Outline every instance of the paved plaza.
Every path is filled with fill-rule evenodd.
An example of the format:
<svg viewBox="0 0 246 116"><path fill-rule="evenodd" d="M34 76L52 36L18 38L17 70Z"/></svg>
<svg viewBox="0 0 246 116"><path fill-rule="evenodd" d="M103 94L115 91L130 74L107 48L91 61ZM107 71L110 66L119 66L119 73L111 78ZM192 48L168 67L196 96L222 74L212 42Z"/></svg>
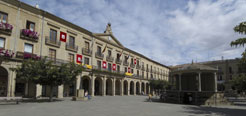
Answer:
<svg viewBox="0 0 246 116"><path fill-rule="evenodd" d="M53 103L45 102L37 103L33 102L16 104L0 104L0 116L208 116L212 115L231 116L245 116L246 112L246 106L242 105L243 106L233 106L207 107L203 107L188 105L171 104L155 102L147 102L146 100L147 96L107 96L103 97L95 97L89 101L71 101L70 99L66 98L61 101L51 102Z"/></svg>

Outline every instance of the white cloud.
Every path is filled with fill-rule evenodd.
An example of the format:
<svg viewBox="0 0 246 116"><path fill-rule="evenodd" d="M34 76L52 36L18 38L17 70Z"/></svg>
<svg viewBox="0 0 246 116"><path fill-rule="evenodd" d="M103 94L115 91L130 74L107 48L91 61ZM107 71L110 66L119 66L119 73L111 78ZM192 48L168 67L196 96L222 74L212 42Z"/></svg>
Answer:
<svg viewBox="0 0 246 116"><path fill-rule="evenodd" d="M200 61L220 59L222 55L225 58L234 58L240 56L243 48L230 48L229 43L239 37L239 34L233 32L232 28L240 22L245 21L246 12L246 1L242 0L223 0L218 1L202 0L195 1L165 0L144 0L140 1L126 0L68 0L48 0L37 1L40 5L40 8L48 11L54 14L89 30L96 33L104 31L106 24L110 21L112 25L113 34L116 36L123 45L161 63L168 65L173 65L183 63L190 63L192 59ZM30 2L30 0L22 0L33 5L36 2Z"/></svg>

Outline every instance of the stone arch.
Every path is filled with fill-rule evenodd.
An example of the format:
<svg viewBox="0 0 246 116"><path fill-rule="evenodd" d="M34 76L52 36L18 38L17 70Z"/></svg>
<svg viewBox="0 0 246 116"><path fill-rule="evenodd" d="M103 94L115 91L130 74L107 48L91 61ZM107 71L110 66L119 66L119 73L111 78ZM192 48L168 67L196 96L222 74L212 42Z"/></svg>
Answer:
<svg viewBox="0 0 246 116"><path fill-rule="evenodd" d="M91 96L91 92L90 88L91 84L90 86L91 80L89 76L84 76L81 78L80 89L84 89L84 93L85 92L87 91Z"/></svg>
<svg viewBox="0 0 246 116"><path fill-rule="evenodd" d="M124 80L124 85L123 83L124 86L124 90L123 88L124 92L124 95L128 95L128 81L126 80Z"/></svg>
<svg viewBox="0 0 246 116"><path fill-rule="evenodd" d="M130 95L134 95L134 87L135 89L134 85L134 81L131 81L130 84Z"/></svg>
<svg viewBox="0 0 246 116"><path fill-rule="evenodd" d="M112 90L113 80L110 78L109 77L106 81L106 95L112 95L113 94Z"/></svg>
<svg viewBox="0 0 246 116"><path fill-rule="evenodd" d="M0 67L0 97L6 97L7 96L8 82L8 71L6 70L7 69L1 66Z"/></svg>
<svg viewBox="0 0 246 116"><path fill-rule="evenodd" d="M136 85L136 94L140 95L141 91L140 93L140 84L137 80Z"/></svg>
<svg viewBox="0 0 246 116"><path fill-rule="evenodd" d="M141 87L141 91L145 94L146 94L145 91L145 83L144 82L140 83L142 84Z"/></svg>
<svg viewBox="0 0 246 116"><path fill-rule="evenodd" d="M150 93L149 89L150 91L149 87L150 87L148 82L147 84L146 82L146 94L149 94Z"/></svg>
<svg viewBox="0 0 246 116"><path fill-rule="evenodd" d="M121 82L118 78L115 82L115 95L120 95L121 93L119 92L121 92L120 88L121 90Z"/></svg>
<svg viewBox="0 0 246 116"><path fill-rule="evenodd" d="M103 81L102 77L96 77L95 80L94 87L95 85L94 90L95 88L94 95L102 95L103 93L102 87L103 89L102 85L103 87L102 83Z"/></svg>

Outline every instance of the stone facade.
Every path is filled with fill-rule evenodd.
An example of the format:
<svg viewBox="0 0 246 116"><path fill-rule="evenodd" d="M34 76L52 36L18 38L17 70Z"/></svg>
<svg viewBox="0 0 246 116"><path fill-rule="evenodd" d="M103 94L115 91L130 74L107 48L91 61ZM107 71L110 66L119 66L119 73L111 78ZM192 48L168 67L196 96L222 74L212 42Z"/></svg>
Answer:
<svg viewBox="0 0 246 116"><path fill-rule="evenodd" d="M149 80L155 79L162 80L168 80L169 72L170 71L168 67L162 64L152 60L138 53L123 46L112 33L111 24L108 24L104 33L94 33L87 30L47 12L16 0L0 0L0 11L1 15L0 19L1 25L8 25L4 27L0 27L0 38L2 55L11 53L15 53L11 56L8 55L10 62L3 62L0 67L0 82L1 92L0 96L22 96L31 97L48 96L50 90L48 86L37 85L30 82L24 82L16 77L16 73L9 69L15 67L24 59L30 58L35 59L40 57L47 56L49 60L53 60L56 63L62 63L71 62L84 64L89 69L80 74L74 84L70 85L62 85L56 88L54 95L60 98L67 96L74 96L77 89L83 89L93 96L96 95L135 95L143 92L147 94L150 90L149 84ZM127 72L131 75L125 76L116 76L124 74ZM116 73L118 75L110 75ZM96 72L91 71L96 69ZM9 25L13 27L11 29Z"/></svg>

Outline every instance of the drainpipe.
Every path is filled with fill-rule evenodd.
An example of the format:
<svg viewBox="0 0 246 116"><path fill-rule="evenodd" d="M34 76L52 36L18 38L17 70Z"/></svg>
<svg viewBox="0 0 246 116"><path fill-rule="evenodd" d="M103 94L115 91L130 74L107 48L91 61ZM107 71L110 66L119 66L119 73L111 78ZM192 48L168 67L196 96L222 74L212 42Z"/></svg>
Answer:
<svg viewBox="0 0 246 116"><path fill-rule="evenodd" d="M14 45L13 50L15 54L16 51L16 46L17 38L19 37L20 31L19 27L20 13L20 9L21 3L19 2L18 10L16 20L16 31L14 40L14 44L12 45Z"/></svg>

